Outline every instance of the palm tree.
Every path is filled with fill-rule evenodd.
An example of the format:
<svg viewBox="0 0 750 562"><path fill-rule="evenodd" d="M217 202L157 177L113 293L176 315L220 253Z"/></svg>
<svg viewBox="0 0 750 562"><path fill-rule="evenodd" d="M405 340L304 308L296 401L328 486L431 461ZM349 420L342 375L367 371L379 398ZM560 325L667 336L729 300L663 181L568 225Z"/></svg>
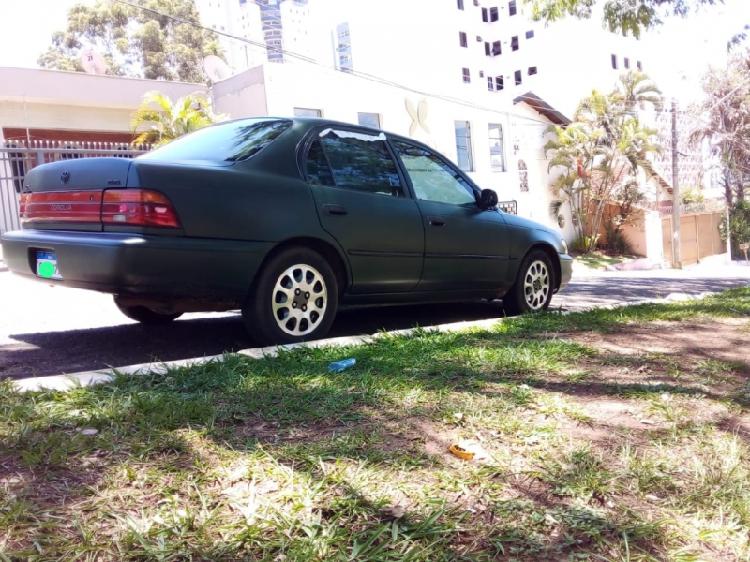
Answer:
<svg viewBox="0 0 750 562"><path fill-rule="evenodd" d="M145 94L141 105L133 114L131 118L131 126L135 134L139 133L133 143L138 144L151 144L159 146L177 138L221 120L222 116L215 115L212 111L210 100L205 95L198 93L185 96L178 99L174 102L166 95L157 91L152 91Z"/></svg>
<svg viewBox="0 0 750 562"><path fill-rule="evenodd" d="M549 168L562 168L563 172L552 187L570 206L579 246L584 252L595 250L607 206L614 203L620 207L618 221L609 231L618 232L641 197L637 181L639 168L649 170L648 155L659 150L654 140L657 131L644 126L637 117L636 108L644 108L649 105L660 109L662 101L659 90L642 72L629 72L622 76L618 88L608 95L595 91L580 103L575 115L575 121L566 128L553 127L554 138L547 143L545 149L551 154Z"/></svg>

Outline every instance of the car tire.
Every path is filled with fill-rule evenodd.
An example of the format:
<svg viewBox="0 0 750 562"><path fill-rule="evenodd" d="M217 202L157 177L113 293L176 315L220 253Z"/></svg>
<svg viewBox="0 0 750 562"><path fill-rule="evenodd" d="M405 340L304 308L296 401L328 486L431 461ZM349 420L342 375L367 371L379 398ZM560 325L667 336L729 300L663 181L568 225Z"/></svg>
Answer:
<svg viewBox="0 0 750 562"><path fill-rule="evenodd" d="M127 305L121 304L115 297L115 303L118 308L125 316L142 324L147 325L161 325L170 323L181 316L181 313L166 313L158 312L141 305Z"/></svg>
<svg viewBox="0 0 750 562"><path fill-rule="evenodd" d="M327 334L336 316L338 305L338 285L336 275L327 260L315 251L304 247L290 247L273 256L260 272L242 310L246 329L256 343L263 345L293 343L321 338Z"/></svg>
<svg viewBox="0 0 750 562"><path fill-rule="evenodd" d="M512 315L539 312L547 309L553 295L556 281L555 276L555 270L548 254L542 250L532 250L524 258L519 269L516 282L503 299L505 311Z"/></svg>

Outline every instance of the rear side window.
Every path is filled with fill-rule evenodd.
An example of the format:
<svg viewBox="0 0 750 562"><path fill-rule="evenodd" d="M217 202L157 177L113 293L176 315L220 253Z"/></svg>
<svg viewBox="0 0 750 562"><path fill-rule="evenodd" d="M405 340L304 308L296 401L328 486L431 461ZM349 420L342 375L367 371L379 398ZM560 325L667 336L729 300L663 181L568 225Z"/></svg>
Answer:
<svg viewBox="0 0 750 562"><path fill-rule="evenodd" d="M324 129L312 144L307 159L307 170L309 182L320 185L333 185L337 187L375 194L403 197L404 193L402 188L397 166L388 149L384 135L375 135L367 133L332 129Z"/></svg>
<svg viewBox="0 0 750 562"><path fill-rule="evenodd" d="M207 127L178 139L141 157L148 160L181 161L211 161L229 164L248 159L270 144L292 125L292 120L247 119L239 121Z"/></svg>

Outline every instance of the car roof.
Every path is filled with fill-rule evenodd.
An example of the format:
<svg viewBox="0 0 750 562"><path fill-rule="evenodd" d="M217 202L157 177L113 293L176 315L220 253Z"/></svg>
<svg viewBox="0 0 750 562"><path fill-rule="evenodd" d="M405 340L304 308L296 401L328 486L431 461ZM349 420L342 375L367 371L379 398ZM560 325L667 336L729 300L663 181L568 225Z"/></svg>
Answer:
<svg viewBox="0 0 750 562"><path fill-rule="evenodd" d="M304 117L264 116L241 118L214 124L217 125L223 125L233 123L237 123L248 120L285 120L290 121L296 126L301 126L305 132L311 128L323 126L354 128L365 130L377 134L385 134L389 137L408 142L429 148L424 143L408 137L380 129L352 123L317 117Z"/></svg>

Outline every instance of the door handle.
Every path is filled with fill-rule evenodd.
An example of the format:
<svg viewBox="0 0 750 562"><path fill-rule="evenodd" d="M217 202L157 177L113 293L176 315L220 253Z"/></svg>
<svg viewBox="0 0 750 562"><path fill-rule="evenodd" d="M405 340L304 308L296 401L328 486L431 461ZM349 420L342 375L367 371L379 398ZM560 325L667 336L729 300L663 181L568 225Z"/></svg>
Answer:
<svg viewBox="0 0 750 562"><path fill-rule="evenodd" d="M323 206L323 207L327 214L332 215L339 215L339 216L348 214L346 208L340 205L328 204Z"/></svg>
<svg viewBox="0 0 750 562"><path fill-rule="evenodd" d="M445 222L443 218L439 217L428 217L428 221L431 226L435 226L437 227L444 226Z"/></svg>

